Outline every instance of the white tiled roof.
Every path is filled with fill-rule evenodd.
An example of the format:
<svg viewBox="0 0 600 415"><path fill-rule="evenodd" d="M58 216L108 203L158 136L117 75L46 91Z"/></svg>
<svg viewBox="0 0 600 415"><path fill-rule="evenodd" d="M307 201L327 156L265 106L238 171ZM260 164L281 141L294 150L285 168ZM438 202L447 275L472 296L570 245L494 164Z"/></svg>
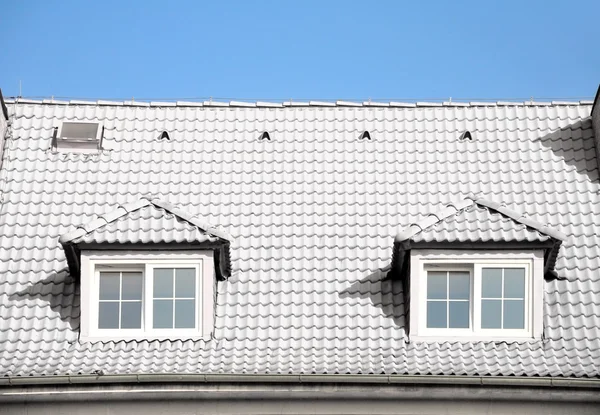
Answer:
<svg viewBox="0 0 600 415"><path fill-rule="evenodd" d="M12 125L5 152L0 184L2 207L0 219L0 375L88 373L100 369L105 373L384 373L480 375L600 376L600 188L588 105L555 103L481 106L360 106L255 106L153 106L116 105L110 102L85 104L8 103ZM407 338L402 283L386 278L396 232L470 193L495 201L565 234L556 264L558 279L545 282L544 340L528 342L417 342ZM231 234L232 277L218 283L215 333L211 341L159 341L83 343L79 341L80 299L76 282L69 275L59 237L125 203L136 201L148 193L172 203ZM103 152L97 155L52 153L50 147L53 128L66 121L98 121L105 127ZM464 129L472 132L473 140L458 140ZM162 130L168 130L171 140L156 140ZM357 139L364 129L370 132L371 140ZM272 140L257 140L262 131L268 131Z"/></svg>

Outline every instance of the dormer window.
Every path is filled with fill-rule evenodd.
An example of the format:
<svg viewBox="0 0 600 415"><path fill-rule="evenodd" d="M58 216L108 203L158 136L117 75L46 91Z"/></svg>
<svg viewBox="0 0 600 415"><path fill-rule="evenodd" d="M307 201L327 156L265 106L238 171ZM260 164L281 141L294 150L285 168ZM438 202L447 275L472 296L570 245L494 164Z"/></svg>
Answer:
<svg viewBox="0 0 600 415"><path fill-rule="evenodd" d="M541 338L543 278L543 250L516 251L494 250L447 250L413 249L411 253L411 295L416 296L411 302L411 310L416 310L412 334L417 337L465 337L469 339L484 338Z"/></svg>
<svg viewBox="0 0 600 415"><path fill-rule="evenodd" d="M538 339L542 337L544 277L553 277L554 262L561 243L566 237L560 233L495 203L473 197L457 204L451 204L440 212L428 216L424 221L412 225L396 237L392 265L392 273L401 277L405 283L406 304L410 307L410 337L419 340L516 340Z"/></svg>
<svg viewBox="0 0 600 415"><path fill-rule="evenodd" d="M174 251L167 253L158 253L151 251L139 251L123 254L117 251L83 250L82 255L82 274L87 275L82 281L82 296L87 299L82 316L87 324L83 332L84 337L103 339L144 338L202 338L211 332L215 278L213 252L209 251Z"/></svg>
<svg viewBox="0 0 600 415"><path fill-rule="evenodd" d="M208 225L171 204L152 199L145 198L136 202L123 205L61 238L72 276L79 277L81 284L81 340L96 341L139 339L209 339L213 329L216 279L229 276L229 253L230 237L222 231Z"/></svg>

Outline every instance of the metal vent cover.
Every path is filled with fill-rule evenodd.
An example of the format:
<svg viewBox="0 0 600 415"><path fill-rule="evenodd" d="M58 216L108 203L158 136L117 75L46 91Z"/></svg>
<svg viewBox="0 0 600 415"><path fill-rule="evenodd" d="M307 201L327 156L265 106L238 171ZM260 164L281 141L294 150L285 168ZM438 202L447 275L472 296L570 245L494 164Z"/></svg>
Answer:
<svg viewBox="0 0 600 415"><path fill-rule="evenodd" d="M89 152L101 150L101 144L103 129L99 123L89 122L63 122L59 127L55 128L53 147L58 150L73 152Z"/></svg>

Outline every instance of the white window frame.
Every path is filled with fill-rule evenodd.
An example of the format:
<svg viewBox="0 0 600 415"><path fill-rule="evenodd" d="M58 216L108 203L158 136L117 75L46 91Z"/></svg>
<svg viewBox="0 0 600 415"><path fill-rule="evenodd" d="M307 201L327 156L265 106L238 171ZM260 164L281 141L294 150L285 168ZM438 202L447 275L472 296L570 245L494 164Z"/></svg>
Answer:
<svg viewBox="0 0 600 415"><path fill-rule="evenodd" d="M83 250L81 254L81 341L112 341L138 339L209 339L212 332L214 320L215 275L212 251L168 251L159 253L148 251L105 251ZM153 268L196 268L196 327L192 329L152 329L153 295ZM142 321L142 329L98 329L99 294L99 272L108 269L116 271L134 270L143 272Z"/></svg>
<svg viewBox="0 0 600 415"><path fill-rule="evenodd" d="M455 250L413 249L411 253L410 282L410 338L433 341L510 340L535 340L542 338L543 326L543 250L508 251L504 250ZM525 268L525 329L481 329L481 270L485 267L512 268ZM447 270L470 270L471 278L470 321L470 329L435 329L427 327L427 271L432 269Z"/></svg>

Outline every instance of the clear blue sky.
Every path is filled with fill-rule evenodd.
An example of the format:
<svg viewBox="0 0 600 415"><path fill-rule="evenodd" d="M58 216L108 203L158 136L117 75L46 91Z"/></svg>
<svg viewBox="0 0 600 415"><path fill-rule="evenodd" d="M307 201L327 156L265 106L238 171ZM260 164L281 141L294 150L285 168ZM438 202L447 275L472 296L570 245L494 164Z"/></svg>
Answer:
<svg viewBox="0 0 600 415"><path fill-rule="evenodd" d="M248 99L345 99L455 98L593 97L600 81L600 1L416 1L285 1L166 1L45 1L4 1L0 7L0 84L5 96L18 96L20 79L23 96L47 96L93 98L191 98L210 97Z"/></svg>

